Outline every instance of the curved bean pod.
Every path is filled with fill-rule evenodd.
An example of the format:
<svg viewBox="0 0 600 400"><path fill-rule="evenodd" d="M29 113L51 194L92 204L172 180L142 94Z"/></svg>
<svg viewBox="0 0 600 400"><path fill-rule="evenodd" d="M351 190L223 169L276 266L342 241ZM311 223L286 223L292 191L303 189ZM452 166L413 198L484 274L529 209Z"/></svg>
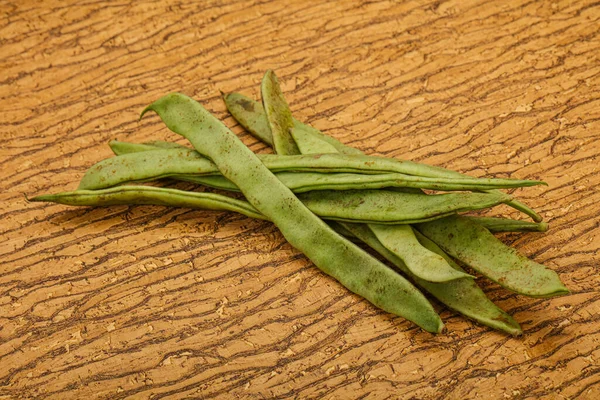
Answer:
<svg viewBox="0 0 600 400"><path fill-rule="evenodd" d="M273 148L276 154L299 154L298 148L294 139L289 132L293 128L294 124L291 112L287 103L282 93L276 76L272 70L267 70L263 77L261 85L261 93L263 101L263 105L269 126L273 139Z"/></svg>
<svg viewBox="0 0 600 400"><path fill-rule="evenodd" d="M332 154L286 156L263 154L257 156L271 172L363 173L368 175L389 174L396 174L395 182L388 177L389 186L406 187L453 191L458 190L475 190L491 188L508 188L538 185L544 183L536 181L525 181L508 179L456 178L437 178L418 176L403 173L405 162L391 162L385 158L368 156ZM127 182L151 180L179 175L220 175L215 164L191 149L172 148L174 149L157 149L126 154L101 161L90 168L80 182L79 189L96 189L109 187ZM376 180L380 178L362 178ZM139 145L146 148L148 145Z"/></svg>
<svg viewBox="0 0 600 400"><path fill-rule="evenodd" d="M240 124L256 137L268 144L272 146L272 137L264 110L259 103L239 93L231 93L224 95L225 103L229 111ZM303 124L299 121L295 121L295 127L299 127L310 133L315 137L319 137L337 149L340 153L349 154L363 154L360 150L345 145L333 138L308 125ZM513 199L506 204L524 213L529 216L536 222L541 222L542 218L537 212L519 201ZM436 172L450 176L463 175L457 172L438 167L431 167L430 172L435 174Z"/></svg>
<svg viewBox="0 0 600 400"><path fill-rule="evenodd" d="M521 335L522 331L518 323L509 315L494 304L477 285L473 279L460 279L442 283L434 283L421 279L413 274L399 257L382 245L368 227L361 224L335 223L331 223L335 228L342 227L347 234L352 234L375 250L412 279L419 286L428 292L448 307L482 324L505 332L512 335ZM445 258L449 265L459 271L464 271L434 243L423 236L417 231L415 233L420 243L431 251Z"/></svg>
<svg viewBox="0 0 600 400"><path fill-rule="evenodd" d="M451 216L431 222L416 224L415 227L425 236L434 242L446 252L470 267L506 288L518 293L533 297L548 297L566 294L568 290L562 283L555 272L530 260L513 249L505 245L486 229L469 219L457 216Z"/></svg>
<svg viewBox="0 0 600 400"><path fill-rule="evenodd" d="M174 93L160 98L145 109L142 115L149 111L155 111L171 130L187 138L199 152L206 155L216 164L223 175L237 185L250 203L275 223L289 243L300 250L324 272L337 280L350 290L362 296L383 310L405 317L430 332L440 332L444 325L427 300L416 288L394 271L370 256L354 244L340 236L302 204L269 170L253 152L249 149L224 125L193 100L181 94Z"/></svg>
<svg viewBox="0 0 600 400"><path fill-rule="evenodd" d="M461 271L452 268L444 258L422 246L417 239L410 225L396 225L392 226L373 224L367 225L379 242L386 248L401 259L410 271L416 276L426 281L436 283L449 281L462 278L474 278L473 276Z"/></svg>
<svg viewBox="0 0 600 400"><path fill-rule="evenodd" d="M269 219L244 200L239 200L222 195L204 192L194 192L149 186L135 186L122 186L100 190L80 190L55 194L37 196L28 200L35 201L51 202L74 206L101 206L124 205L158 205L221 211L233 211L250 217L265 220Z"/></svg>
<svg viewBox="0 0 600 400"><path fill-rule="evenodd" d="M507 195L476 193L451 193L435 195L416 194L382 190L353 190L349 191L315 191L299 194L298 197L311 211L325 219L351 222L360 220L373 223L398 221L396 223L408 224L416 222L436 219L459 212L482 208L492 207L504 202Z"/></svg>
<svg viewBox="0 0 600 400"><path fill-rule="evenodd" d="M246 201L218 194L202 192L195 192L139 185L124 185L107 189L93 190L79 190L35 197L30 201L46 201L75 206L105 206L121 204L160 205L202 209L235 211L254 218L268 219ZM363 207L359 213L355 213L353 209L339 210L339 204L333 203L328 206L319 201L317 205L313 205L311 199L305 200L302 194L298 197L311 211L325 219L361 223L394 224L405 224L413 221L423 222L437 218L441 218L452 213L448 212L449 207L440 208L439 213L435 214L436 199L419 199L403 193L398 192L395 196L384 200L381 204L376 204L371 207ZM401 209L392 206L402 207L403 203L412 203L412 209L421 206L428 210L429 214L423 214L421 218L413 214L404 215ZM457 207L464 207L466 203L457 202ZM385 212L388 208L394 208L393 213ZM203 177L207 179L216 177ZM407 221L407 217L413 218Z"/></svg>
<svg viewBox="0 0 600 400"><path fill-rule="evenodd" d="M384 246L402 258L408 268L416 275L425 280L435 282L443 282L463 278L473 278L469 275L453 269L443 258L421 246L414 235L411 227L406 225L383 226L375 224L367 225ZM417 196L416 198L425 201L428 196L394 192L380 191L363 191L359 192L351 192L341 201L332 204L332 199L328 194L336 196L336 192L328 192L308 193L299 198L304 202L311 199L318 204L322 204L334 212L346 212L350 210L352 215L360 214L363 207L371 208L380 207L385 215L394 212L394 204L390 207L381 207L385 203L385 199L398 196L406 197ZM297 128L294 138L298 145L298 150L286 150L286 154L290 155L297 154L302 149L308 152L324 153L329 152L337 153L337 150L318 137L311 135ZM277 82L271 82L271 86L265 87L264 80L261 89L263 95L271 90L275 90L282 96ZM272 130L273 142L277 142L279 135L290 133ZM267 112L267 118L272 126L271 118L274 116ZM281 111L292 115L288 108Z"/></svg>

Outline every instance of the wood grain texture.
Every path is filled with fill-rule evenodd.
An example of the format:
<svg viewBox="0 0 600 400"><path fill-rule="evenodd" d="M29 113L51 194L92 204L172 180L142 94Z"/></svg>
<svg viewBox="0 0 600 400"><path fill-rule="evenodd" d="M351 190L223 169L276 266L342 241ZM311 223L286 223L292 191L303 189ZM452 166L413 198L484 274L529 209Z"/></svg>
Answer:
<svg viewBox="0 0 600 400"><path fill-rule="evenodd" d="M215 1L93 0L76 2L0 1L0 315L0 398L97 399L217 398L520 399L600 399L600 294L599 290L600 208L600 3L592 1L451 1L409 2L373 1ZM550 185L514 191L517 196L542 212L552 229L546 234L509 234L501 239L558 272L573 294L550 300L524 298L481 280L485 292L524 326L524 337L512 338L479 326L437 305L448 331L436 337L375 308L325 276L288 244L271 224L232 214L146 206L92 209L28 203L24 196L74 189L88 166L110 155L108 139L139 141L161 139L186 143L153 118L137 121L141 108L167 92L180 91L194 97L221 118L255 151L267 151L228 117L218 91L240 91L258 98L260 77L268 67L276 71L295 116L368 153L407 158L480 176L543 179ZM519 216L504 206L485 215Z"/></svg>

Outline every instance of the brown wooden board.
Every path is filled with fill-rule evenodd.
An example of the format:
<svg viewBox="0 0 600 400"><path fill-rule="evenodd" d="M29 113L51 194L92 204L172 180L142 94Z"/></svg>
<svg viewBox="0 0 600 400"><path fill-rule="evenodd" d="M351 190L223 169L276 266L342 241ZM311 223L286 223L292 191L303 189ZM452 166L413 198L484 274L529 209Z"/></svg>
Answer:
<svg viewBox="0 0 600 400"><path fill-rule="evenodd" d="M600 300L598 271L600 192L600 4L592 1L523 2L449 1L427 2L356 1L55 1L0 1L0 399L240 398L591 399L600 398ZM232 214L146 206L89 209L27 202L25 196L75 189L86 168L110 155L108 140L144 141L159 139L186 143L154 117L137 122L141 108L168 92L179 91L192 96L225 121L255 152L269 151L241 129L226 112L220 92L240 91L258 99L261 74L274 68L296 118L370 154L411 159L479 176L543 179L550 185L517 190L513 193L541 212L552 228L547 234L501 234L505 242L558 272L573 294L555 299L529 299L479 279L487 294L521 323L525 333L521 338L508 337L469 321L435 303L448 329L436 337L377 309L327 277L287 243L272 224ZM524 218L505 206L484 214Z"/></svg>

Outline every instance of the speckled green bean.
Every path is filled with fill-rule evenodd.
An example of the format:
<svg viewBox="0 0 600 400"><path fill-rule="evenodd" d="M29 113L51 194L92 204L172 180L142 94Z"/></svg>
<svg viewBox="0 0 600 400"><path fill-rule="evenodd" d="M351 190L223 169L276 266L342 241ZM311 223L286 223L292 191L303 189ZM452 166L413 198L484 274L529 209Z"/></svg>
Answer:
<svg viewBox="0 0 600 400"><path fill-rule="evenodd" d="M299 154L298 148L294 139L290 134L290 131L294 126L293 118L286 101L282 93L276 76L272 70L267 70L263 77L261 85L261 93L265 112L269 126L273 139L273 149L276 154Z"/></svg>
<svg viewBox="0 0 600 400"><path fill-rule="evenodd" d="M472 279L461 279L440 283L432 283L415 276L398 256L384 247L373 233L366 225L360 224L337 223L331 222L332 226L347 234L353 235L368 245L396 266L419 286L428 292L448 307L482 324L505 332L512 335L520 335L522 331L518 323L509 315L494 304L477 285ZM416 236L420 243L429 250L445 258L450 266L459 271L464 271L434 243L423 236L417 231Z"/></svg>
<svg viewBox="0 0 600 400"><path fill-rule="evenodd" d="M283 172L342 173L363 174L363 177L355 176L360 182L356 188L379 188L388 186L417 188L452 191L463 190L476 190L495 187L507 188L537 185L541 182L534 181L470 178L437 178L417 176L403 173L404 162L389 162L386 158L355 155L328 154L316 155L301 155L287 156L263 154L258 156L265 166L274 173ZM179 175L193 175L204 176L220 174L214 163L190 149L172 148L174 149L158 149L125 154L101 161L90 168L80 182L79 189L97 189L109 187L128 182L145 181ZM145 148L149 145L138 145ZM387 175L381 178L376 175ZM368 181L372 182L370 187Z"/></svg>
<svg viewBox="0 0 600 400"><path fill-rule="evenodd" d="M555 272L530 260L513 249L505 245L486 229L468 218L456 216L451 216L431 222L416 224L415 227L425 236L434 242L446 252L470 267L506 288L521 294L533 297L549 297L568 293L568 289L564 286Z"/></svg>
<svg viewBox="0 0 600 400"><path fill-rule="evenodd" d="M244 145L233 133L195 101L181 94L174 93L163 97L146 108L142 115L151 110L157 113L171 130L187 138L198 151L208 157L216 164L223 175L237 185L250 203L276 225L291 245L299 249L324 272L338 280L350 290L362 296L385 311L405 317L430 332L441 332L443 324L427 300L416 288L394 271L367 254L354 244L336 233L297 199L292 192L277 179L253 152Z"/></svg>
<svg viewBox="0 0 600 400"><path fill-rule="evenodd" d="M344 192L334 191L314 191L298 194L298 198L313 212L326 219L351 222L360 220L376 223L398 223L407 224L436 219L444 216L475 209L492 207L505 202L505 195L477 193L451 193L435 195L430 195L407 193L383 190L353 190Z"/></svg>
<svg viewBox="0 0 600 400"><path fill-rule="evenodd" d="M272 136L266 116L261 104L239 93L232 93L224 95L225 103L229 111L239 123L243 126L251 133L265 143L272 145ZM310 126L295 120L295 128L299 128L315 137L320 138L338 150L338 152L346 154L363 154L360 150L345 145L333 138L322 133L318 130ZM541 222L542 218L537 212L526 205L517 200L513 199L506 204L524 213L529 216L536 222ZM430 173L436 176L444 176L448 177L457 176L465 176L460 173L442 168L419 164Z"/></svg>
<svg viewBox="0 0 600 400"><path fill-rule="evenodd" d="M101 206L121 204L136 204L159 205L216 210L214 209L235 211L251 217L267 219L247 202L222 195L209 193L183 191L175 189L168 189L138 185L123 185L107 189L91 190L80 190L36 197L34 201L47 201L69 205ZM432 220L452 213L441 213L450 207L440 208L440 213L436 214L434 207L437 207L436 200L409 199L410 194L398 193L370 207L362 207L357 213L352 207L340 209L338 202L332 202L328 205L319 200L313 202L312 197L310 193L297 196L310 210L324 219L361 223L394 224L404 224ZM401 204L412 201L411 208L424 207L420 217L413 214L404 214L401 209L392 206ZM215 205L222 203L221 208L213 208L204 204ZM456 205L463 206L468 203L463 202ZM215 177L203 177L208 180ZM235 208L229 208L232 203ZM206 203L209 199L213 203ZM304 195L309 195L305 200ZM243 211L237 211L241 207ZM392 212L386 211L392 208Z"/></svg>
<svg viewBox="0 0 600 400"><path fill-rule="evenodd" d="M330 176L343 174L313 174L326 176L326 185L319 184L321 176L313 177L295 173L275 173L279 180L296 193L298 198L313 212L324 219L353 222L369 222L381 224L409 224L430 221L457 213L488 208L504 203L509 196L505 194L469 193L450 193L429 195L396 191L361 190L353 181L349 184L344 176ZM221 176L186 176L180 175L173 178L204 185L223 190L240 191L231 181Z"/></svg>
<svg viewBox="0 0 600 400"><path fill-rule="evenodd" d="M422 246L417 239L410 225L381 225L372 223L367 225L381 244L397 256L401 258L410 271L416 276L426 281L436 283L449 281L462 278L474 278L473 276L461 271L452 268L444 258Z"/></svg>
<svg viewBox="0 0 600 400"><path fill-rule="evenodd" d="M408 268L417 276L425 280L435 282L442 282L465 278L472 278L470 275L452 268L443 258L420 245L409 225L402 225L386 226L375 224L368 224L370 228L384 246L402 258ZM428 195L382 191L364 191L358 192L352 191L347 194L343 201L337 202L339 205L335 206L338 193L332 192L313 192L300 197L303 202L307 201L306 197L334 212L343 213L350 211L351 215L359 214L363 206L369 209L380 208L385 217L395 212L394 207L381 207L385 199L392 198L397 196L408 197L416 197L426 203ZM290 155L298 154L300 149L316 152L320 158L328 152L338 153L336 149L317 137L300 130L296 130L295 140L298 146L296 149L285 149L283 154ZM272 90L279 91L278 83L274 81L266 88L264 79L261 88L263 95ZM286 102L279 103L279 110L275 107L274 112L280 111L284 115L291 115ZM287 133L279 131L272 130L273 139L274 143L278 141L278 136ZM271 125L275 125L269 120L274 116L267 112L267 118ZM334 195L333 199L327 195Z"/></svg>
<svg viewBox="0 0 600 400"><path fill-rule="evenodd" d="M244 200L239 200L218 194L202 192L194 192L165 188L138 185L125 186L99 190L81 190L38 196L28 200L50 202L74 206L101 206L124 205L156 205L222 211L233 211L254 218L268 220L265 216Z"/></svg>

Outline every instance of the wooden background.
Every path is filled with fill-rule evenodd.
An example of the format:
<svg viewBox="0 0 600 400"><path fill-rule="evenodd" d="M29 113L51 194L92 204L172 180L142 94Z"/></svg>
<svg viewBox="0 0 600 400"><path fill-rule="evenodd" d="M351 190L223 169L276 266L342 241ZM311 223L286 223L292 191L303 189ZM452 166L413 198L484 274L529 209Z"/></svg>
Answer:
<svg viewBox="0 0 600 400"><path fill-rule="evenodd" d="M599 192L600 176L600 4L589 1L524 2L448 1L424 2L356 1L222 1L91 0L81 1L0 1L0 399L242 398L589 399L600 398ZM515 339L470 322L437 304L448 330L437 336L423 332L410 323L379 311L323 274L288 244L271 224L231 214L147 206L88 209L27 202L24 196L75 189L85 169L111 154L106 143L111 139L138 141L159 139L183 142L154 117L138 122L140 109L167 92L180 91L196 98L221 118L256 151L268 151L240 129L226 112L219 92L240 91L258 98L260 78L267 68L276 70L295 116L368 153L408 158L481 176L544 179L549 185L514 192L544 215L552 229L546 234L503 235L503 240L558 272L573 294L549 300L525 298L481 280L485 291L524 326L525 335ZM487 214L523 218L502 206Z"/></svg>

